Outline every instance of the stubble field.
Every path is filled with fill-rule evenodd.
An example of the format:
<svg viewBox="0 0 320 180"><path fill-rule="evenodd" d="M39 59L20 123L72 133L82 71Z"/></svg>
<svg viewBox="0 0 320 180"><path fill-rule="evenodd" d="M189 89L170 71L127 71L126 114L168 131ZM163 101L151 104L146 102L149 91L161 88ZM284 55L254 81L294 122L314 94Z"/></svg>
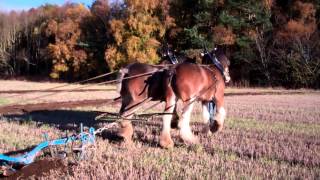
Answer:
<svg viewBox="0 0 320 180"><path fill-rule="evenodd" d="M202 134L201 109L199 103L195 108L192 117L194 131L200 139L199 145L186 146L179 138L177 130L172 130L175 144L174 148L169 150L161 149L158 145L158 139L162 123L160 118L155 118L149 121L134 122L135 128L133 143L129 144L122 143L116 136L117 128L110 129L97 137L96 146L94 156L87 160L75 163L70 157L62 160L52 159L48 162L53 164L60 162L58 166L38 172L26 174L18 172L14 177L37 177L45 179L160 179L314 179L320 178L320 92L308 90L258 89L242 89L228 88L225 93L227 116L224 131L212 135ZM70 133L77 131L80 122L97 128L103 126L106 122L93 120L99 111L106 111L117 112L120 105L101 105L97 106L34 111L22 114L18 113L0 116L0 153L14 153L40 143L43 139L42 133L48 133L50 138L57 138L65 135L66 130ZM0 94L0 106L21 102L26 99L46 94L46 92L17 92L20 91L46 89L58 85L53 83L35 83L16 81L1 81ZM118 96L113 87L107 86L100 86L77 92L66 92L29 103L65 101L75 101L81 99L113 98ZM163 104L149 111L160 112ZM39 157L38 162L49 159L48 155Z"/></svg>

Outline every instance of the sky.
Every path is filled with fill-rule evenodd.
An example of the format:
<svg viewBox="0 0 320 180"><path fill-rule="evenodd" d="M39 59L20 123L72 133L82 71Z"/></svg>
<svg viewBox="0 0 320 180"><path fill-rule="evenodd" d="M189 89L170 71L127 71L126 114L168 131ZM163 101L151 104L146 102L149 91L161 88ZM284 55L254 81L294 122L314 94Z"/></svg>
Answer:
<svg viewBox="0 0 320 180"><path fill-rule="evenodd" d="M91 3L95 0L0 0L0 10L8 12L12 10L20 11L23 10L27 10L31 8L35 8L40 6L46 4L46 3L53 4L61 5L67 2L78 3L82 3L87 6L93 4Z"/></svg>

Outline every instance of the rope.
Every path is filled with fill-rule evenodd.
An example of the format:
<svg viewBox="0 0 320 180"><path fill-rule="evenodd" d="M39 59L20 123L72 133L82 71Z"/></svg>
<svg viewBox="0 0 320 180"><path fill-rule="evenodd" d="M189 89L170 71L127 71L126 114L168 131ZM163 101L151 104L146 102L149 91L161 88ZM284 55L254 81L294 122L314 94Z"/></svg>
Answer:
<svg viewBox="0 0 320 180"><path fill-rule="evenodd" d="M136 78L140 77L147 76L156 72L160 72L158 71L162 70L166 68L162 68L158 70L145 73L143 73L135 75L122 78L122 80L124 80ZM119 81L117 78L116 80L112 80L103 82L96 84L97 85L112 84L111 83L119 82Z"/></svg>
<svg viewBox="0 0 320 180"><path fill-rule="evenodd" d="M95 136L96 134L100 134L104 131L108 129L118 125L118 124L117 120L116 122L111 123L107 125L105 125L105 126L98 129L94 132Z"/></svg>
<svg viewBox="0 0 320 180"><path fill-rule="evenodd" d="M117 71L113 71L115 72L111 72L107 73L97 76L84 80L79 81L71 83L65 84L66 85L61 85L46 89L42 89L38 91L46 91L58 89L63 87L67 87L75 84L79 84L91 81L97 79L101 78L102 77L108 76L112 74L119 72ZM23 95L19 94L17 95L7 96L4 98L18 97Z"/></svg>
<svg viewBox="0 0 320 180"><path fill-rule="evenodd" d="M28 102L32 101L46 97L52 96L61 93L66 92L70 92L77 89L82 89L87 87L94 86L91 84L83 86L74 88L73 89L65 90L59 92L55 92L39 96L32 98L27 99L22 102ZM158 70L145 73L138 74L133 76L129 76L122 79L123 80L136 78L149 75L164 69L165 68L162 68ZM111 80L95 84L93 85L101 85L114 83L120 81L117 79L115 80ZM18 100L11 103L7 104L3 106L0 106L1 107L5 107L15 105L17 105L20 100L18 102ZM92 81L92 79L96 79L99 77L93 77L95 78L91 78ZM101 76L101 77L106 76L106 74L102 75ZM116 72L114 72L110 73L111 74ZM88 81L90 80L86 80L84 81ZM64 85L62 86L66 86L68 85ZM109 76L109 73L107 73L108 74Z"/></svg>

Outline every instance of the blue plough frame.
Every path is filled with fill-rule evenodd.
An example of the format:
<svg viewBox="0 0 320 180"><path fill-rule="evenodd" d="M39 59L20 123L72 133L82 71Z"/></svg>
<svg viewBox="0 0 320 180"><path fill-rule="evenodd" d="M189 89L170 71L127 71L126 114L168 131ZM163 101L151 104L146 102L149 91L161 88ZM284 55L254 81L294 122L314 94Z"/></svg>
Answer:
<svg viewBox="0 0 320 180"><path fill-rule="evenodd" d="M27 153L21 156L17 157L13 157L2 154L0 154L0 165L4 164L5 166L6 162L11 163L15 163L19 164L26 165L33 163L36 157L40 151L50 146L63 145L65 145L72 142L80 141L82 150L84 151L84 145L88 145L96 143L95 142L95 129L91 127L89 130L89 133L87 133L83 132L83 126L81 123L81 130L80 134L76 135L74 135L64 138L53 140L48 140L41 143L37 145L34 149Z"/></svg>

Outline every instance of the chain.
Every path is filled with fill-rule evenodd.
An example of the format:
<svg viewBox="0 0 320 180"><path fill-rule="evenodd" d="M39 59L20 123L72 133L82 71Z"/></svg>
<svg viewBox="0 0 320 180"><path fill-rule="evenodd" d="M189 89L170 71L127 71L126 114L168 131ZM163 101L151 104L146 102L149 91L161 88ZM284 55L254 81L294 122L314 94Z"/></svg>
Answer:
<svg viewBox="0 0 320 180"><path fill-rule="evenodd" d="M104 131L118 125L118 121L105 125L106 126L100 128L96 130L95 130L94 134L97 135L95 134L100 134Z"/></svg>

